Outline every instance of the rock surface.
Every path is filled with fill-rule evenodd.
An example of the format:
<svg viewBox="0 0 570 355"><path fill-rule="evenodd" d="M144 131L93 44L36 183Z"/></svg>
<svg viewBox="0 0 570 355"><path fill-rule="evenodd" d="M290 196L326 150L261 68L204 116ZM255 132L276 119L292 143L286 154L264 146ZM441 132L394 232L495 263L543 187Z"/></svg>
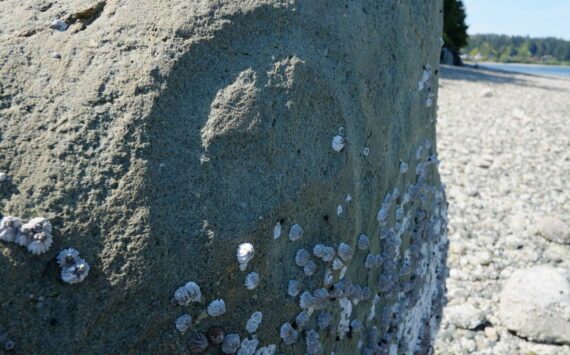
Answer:
<svg viewBox="0 0 570 355"><path fill-rule="evenodd" d="M428 349L438 323L446 247L446 204L436 165L435 116L442 1L403 2L251 0L152 1L144 0L93 1L73 0L54 2L9 0L0 2L2 20L0 54L0 169L12 178L0 186L1 216L48 217L53 225L54 243L48 252L37 257L12 244L0 243L0 331L23 353L141 353L184 353L190 340L192 348L201 349L203 337L195 334L216 325L245 339L247 318L258 310L264 318L256 333L260 347L277 344L278 352L304 353L304 330L317 329L325 352L354 353L360 341L372 350L382 345L406 353L415 342ZM322 288L330 263L311 256L311 276L293 262L298 249L321 243L336 249L344 241L355 253L331 274L335 283L343 276L353 282L340 301L321 299L333 322L327 330L316 327L316 310L295 344L286 347L278 334L282 323L293 322L301 310L298 297L287 296L288 280L299 280L302 293ZM90 265L89 276L79 285L61 283L55 255L64 248L76 248ZM201 287L201 301L182 306L170 304L175 291L192 280ZM256 250L243 273L235 257L238 244L251 242ZM194 324L184 335L176 330L175 320L183 314L191 316ZM383 266L368 271L363 265L368 254L382 254ZM204 312L214 299L225 299L225 314L219 306L214 318ZM245 289L245 276L256 271L261 277L255 290ZM365 326L362 331L348 338L348 322L358 318ZM355 251L359 234L371 236L369 251ZM293 242L286 236L294 223L303 227L303 237ZM346 141L340 152L332 150L331 140L340 134ZM385 203L386 219L377 220L378 211ZM398 170L402 161L411 167L404 175ZM273 239L276 224L282 225L281 237ZM417 91L420 79L425 90Z"/></svg>
<svg viewBox="0 0 570 355"><path fill-rule="evenodd" d="M466 329L474 329L478 327L485 321L485 317L483 312L468 302L467 304L460 304L445 308L444 316L450 323L459 328Z"/></svg>
<svg viewBox="0 0 570 355"><path fill-rule="evenodd" d="M546 239L550 241L562 244L570 244L570 227L563 221L557 218L548 216L544 217L537 222L537 233Z"/></svg>
<svg viewBox="0 0 570 355"><path fill-rule="evenodd" d="M570 344L570 275L567 271L549 266L536 266L529 269L515 271L507 281L502 290L500 296L499 317L506 327L523 337L538 341L565 344Z"/></svg>

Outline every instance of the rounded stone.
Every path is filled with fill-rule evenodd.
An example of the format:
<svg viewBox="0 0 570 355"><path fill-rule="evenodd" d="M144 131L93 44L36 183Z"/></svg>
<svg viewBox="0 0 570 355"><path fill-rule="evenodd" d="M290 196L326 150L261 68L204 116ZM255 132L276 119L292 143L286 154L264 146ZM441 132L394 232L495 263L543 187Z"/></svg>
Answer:
<svg viewBox="0 0 570 355"><path fill-rule="evenodd" d="M538 221L536 226L537 230L537 234L550 241L562 244L570 244L570 227L563 221L554 217L548 216L543 218Z"/></svg>
<svg viewBox="0 0 570 355"><path fill-rule="evenodd" d="M567 271L549 266L544 265L525 269L516 270L506 282L500 294L499 311L499 318L506 327L520 336L535 341L551 342L561 344L570 344L570 276Z"/></svg>

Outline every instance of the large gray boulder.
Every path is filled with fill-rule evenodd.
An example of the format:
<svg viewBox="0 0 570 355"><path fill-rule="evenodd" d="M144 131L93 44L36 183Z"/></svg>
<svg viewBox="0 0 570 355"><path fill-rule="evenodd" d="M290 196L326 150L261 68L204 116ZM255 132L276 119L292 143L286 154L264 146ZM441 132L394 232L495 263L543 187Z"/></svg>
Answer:
<svg viewBox="0 0 570 355"><path fill-rule="evenodd" d="M504 285L500 295L499 316L506 327L520 336L536 341L564 344L570 344L570 275L567 270L544 265L515 271Z"/></svg>
<svg viewBox="0 0 570 355"><path fill-rule="evenodd" d="M0 336L12 340L21 353L182 353L200 349L202 338L191 332L205 332L215 325L240 336L243 353L274 344L279 353L332 352L339 354L384 350L400 353L428 351L440 318L446 247L446 204L437 169L435 118L442 2L250 0L151 1L147 0L97 1L73 0L52 2L32 1L0 1L0 117L0 169L11 178L0 186L1 216L48 217L53 227L53 244L47 252L35 256L13 242L0 241ZM62 283L56 256L63 248L75 248L90 266L89 275L79 284ZM192 280L201 288L199 302L172 299L178 289ZM241 269L235 254L241 243L253 244L254 257ZM317 243L333 249L337 258L326 262L312 253ZM252 336L246 330L246 322L255 311L263 312L262 323ZM176 329L175 320L184 313L192 317L191 329L183 333ZM253 271L260 275L259 285L251 290L244 286L246 276ZM214 299L224 299L226 312L213 318L219 307L206 308ZM290 279L300 282L300 295L290 296L287 292ZM293 242L288 234L296 223L304 230L301 237ZM309 251L310 261L301 252L297 267L295 257L301 247ZM303 326L303 314L294 322L303 308L310 317ZM207 351L218 352L221 348L210 343ZM188 325L182 317L178 325L182 330Z"/></svg>

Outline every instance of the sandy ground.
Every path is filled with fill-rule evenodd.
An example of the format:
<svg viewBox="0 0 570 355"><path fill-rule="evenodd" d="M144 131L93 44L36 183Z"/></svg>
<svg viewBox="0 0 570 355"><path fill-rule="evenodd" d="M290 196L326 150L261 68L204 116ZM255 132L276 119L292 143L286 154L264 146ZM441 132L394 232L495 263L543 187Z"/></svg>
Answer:
<svg viewBox="0 0 570 355"><path fill-rule="evenodd" d="M441 161L440 169L449 200L449 230L450 248L448 262L450 273L448 280L448 302L436 344L436 354L570 354L570 348L566 345L539 344L522 339L506 329L499 314L500 293L505 281L515 270L545 264L570 269L570 245L548 241L537 235L537 222L545 216L557 218L570 225L570 78L543 77L489 70L442 66L440 81L438 123L438 149ZM467 315L472 326L461 325ZM459 306L460 312L451 312L452 306ZM463 311L468 308L474 311L466 315Z"/></svg>

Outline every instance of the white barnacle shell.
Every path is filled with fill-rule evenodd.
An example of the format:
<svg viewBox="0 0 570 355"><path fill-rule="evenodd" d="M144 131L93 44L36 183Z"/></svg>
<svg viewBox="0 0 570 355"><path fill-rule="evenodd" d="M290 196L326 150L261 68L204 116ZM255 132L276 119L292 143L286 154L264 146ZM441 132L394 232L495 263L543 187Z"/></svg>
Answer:
<svg viewBox="0 0 570 355"><path fill-rule="evenodd" d="M274 239L278 239L281 235L282 230L282 226L280 222L278 221L275 225L273 231L273 237Z"/></svg>
<svg viewBox="0 0 570 355"><path fill-rule="evenodd" d="M421 159L423 147L421 144L419 147L418 145L418 148L416 152L416 159L419 160Z"/></svg>
<svg viewBox="0 0 570 355"><path fill-rule="evenodd" d="M340 205L338 205L337 208L337 215L343 214L342 213L343 211L343 207Z"/></svg>
<svg viewBox="0 0 570 355"><path fill-rule="evenodd" d="M324 329L328 327L330 324L332 320L332 316L329 313L325 312L321 312L317 317L317 323L320 329Z"/></svg>
<svg viewBox="0 0 570 355"><path fill-rule="evenodd" d="M386 204L383 204L377 214L377 220L381 226L385 226L387 221L389 210Z"/></svg>
<svg viewBox="0 0 570 355"><path fill-rule="evenodd" d="M30 242L27 246L28 251L35 255L42 254L49 250L53 242L53 238L52 235L46 232L41 232L34 235Z"/></svg>
<svg viewBox="0 0 570 355"><path fill-rule="evenodd" d="M58 30L59 31L63 31L67 30L68 26L66 23L60 20L55 20L50 24L49 28Z"/></svg>
<svg viewBox="0 0 570 355"><path fill-rule="evenodd" d="M280 331L280 336L283 340L283 341L286 345L290 345L296 342L298 337L298 334L296 330L292 327L290 323L285 323L281 326Z"/></svg>
<svg viewBox="0 0 570 355"><path fill-rule="evenodd" d="M368 254L366 258L365 265L366 268L370 269L376 266L376 255L372 254Z"/></svg>
<svg viewBox="0 0 570 355"><path fill-rule="evenodd" d="M352 200L352 196L350 194L346 194L345 199L346 202L350 202Z"/></svg>
<svg viewBox="0 0 570 355"><path fill-rule="evenodd" d="M369 245L369 239L367 235L363 234L361 234L358 239L357 244L358 249L360 250L364 250L368 249Z"/></svg>
<svg viewBox="0 0 570 355"><path fill-rule="evenodd" d="M252 272L248 274L245 279L245 286L248 290L252 290L256 288L258 286L260 279L260 278L259 274L255 272Z"/></svg>
<svg viewBox="0 0 570 355"><path fill-rule="evenodd" d="M336 271L342 269L342 268L344 265L340 259L336 258L335 257L332 263L332 269Z"/></svg>
<svg viewBox="0 0 570 355"><path fill-rule="evenodd" d="M288 284L288 294L293 297L297 296L299 294L301 286L299 282L295 280L290 280Z"/></svg>
<svg viewBox="0 0 570 355"><path fill-rule="evenodd" d="M225 303L223 299L216 299L209 304L207 308L207 312L210 316L215 317L222 315L226 312L226 308Z"/></svg>
<svg viewBox="0 0 570 355"><path fill-rule="evenodd" d="M352 320L350 324L351 330L354 332L358 332L362 330L363 328L363 323L358 319L356 318Z"/></svg>
<svg viewBox="0 0 570 355"><path fill-rule="evenodd" d="M338 247L338 254L341 259L346 262L350 261L353 255L353 249L348 245L344 243L340 243Z"/></svg>
<svg viewBox="0 0 570 355"><path fill-rule="evenodd" d="M35 234L43 232L50 233L52 232L52 226L48 219L43 217L37 217L22 225L21 232L28 234L32 236Z"/></svg>
<svg viewBox="0 0 570 355"><path fill-rule="evenodd" d="M241 343L241 346L237 353L239 355L254 355L257 347L259 343L259 341L256 336L252 336L254 337L250 339L248 338L244 339Z"/></svg>
<svg viewBox="0 0 570 355"><path fill-rule="evenodd" d="M5 182L9 180L9 176L5 173L4 172L0 172L0 183L1 183Z"/></svg>
<svg viewBox="0 0 570 355"><path fill-rule="evenodd" d="M333 136L332 143L333 144L331 144L334 151L339 152L343 149L345 145L345 140L343 136L338 135L334 137Z"/></svg>
<svg viewBox="0 0 570 355"><path fill-rule="evenodd" d="M324 254L322 258L323 261L327 262L332 261L335 255L335 251L334 248L330 247L325 247L324 250Z"/></svg>
<svg viewBox="0 0 570 355"><path fill-rule="evenodd" d="M294 224L291 228L289 232L289 238L291 241L295 241L299 239L303 236L303 228L298 224Z"/></svg>
<svg viewBox="0 0 570 355"><path fill-rule="evenodd" d="M330 286L333 282L333 274L330 268L325 271L324 279L323 277L323 282L325 286Z"/></svg>
<svg viewBox="0 0 570 355"><path fill-rule="evenodd" d="M311 260L309 260L304 267L304 272L306 276L312 276L315 272L317 268L317 265Z"/></svg>
<svg viewBox="0 0 570 355"><path fill-rule="evenodd" d="M182 306L186 306L192 302L201 302L201 292L200 287L196 283L191 281L179 288L175 292L174 297L177 303Z"/></svg>
<svg viewBox="0 0 570 355"><path fill-rule="evenodd" d="M5 216L0 221L0 240L2 240L10 242L14 242L22 225L22 222L20 218L11 216Z"/></svg>
<svg viewBox="0 0 570 355"><path fill-rule="evenodd" d="M429 98L426 98L425 104L427 108L428 108L433 105L433 99L428 97Z"/></svg>
<svg viewBox="0 0 570 355"><path fill-rule="evenodd" d="M238 334L232 333L231 334L227 334L224 338L222 346L222 351L226 354L235 354L238 349L240 345L240 338Z"/></svg>
<svg viewBox="0 0 570 355"><path fill-rule="evenodd" d="M296 254L295 259L296 266L303 267L310 261L310 256L309 252L305 249L299 249Z"/></svg>
<svg viewBox="0 0 570 355"><path fill-rule="evenodd" d="M422 91L424 88L424 82L420 80L418 83L418 91Z"/></svg>
<svg viewBox="0 0 570 355"><path fill-rule="evenodd" d="M405 174L408 170L408 164L405 162L400 162L399 169L400 174Z"/></svg>
<svg viewBox="0 0 570 355"><path fill-rule="evenodd" d="M262 312L259 311L255 311L250 317L246 324L246 330L250 333L255 333L257 330L261 322L263 317Z"/></svg>
<svg viewBox="0 0 570 355"><path fill-rule="evenodd" d="M76 262L79 258L79 252L76 250L72 248L61 250L57 257L57 262L60 267L63 267L70 266L76 263Z"/></svg>
<svg viewBox="0 0 570 355"><path fill-rule="evenodd" d="M187 331L192 325L192 318L189 314L184 314L182 315L176 319L175 324L177 330L183 333Z"/></svg>
<svg viewBox="0 0 570 355"><path fill-rule="evenodd" d="M27 234L29 233L24 233L20 231L16 236L14 242L21 246L26 247L32 241L33 235Z"/></svg>
<svg viewBox="0 0 570 355"><path fill-rule="evenodd" d="M304 327L308 322L310 318L309 314L306 312L304 311L302 311L296 316L295 321L296 325L300 328Z"/></svg>
<svg viewBox="0 0 570 355"><path fill-rule="evenodd" d="M64 282L72 284L79 283L83 281L88 275L90 268L88 263L82 259L78 258L75 264L63 268L61 272L61 278Z"/></svg>
<svg viewBox="0 0 570 355"><path fill-rule="evenodd" d="M365 147L363 151L363 155L366 157L370 156L369 155L369 153L370 151L368 147Z"/></svg>
<svg viewBox="0 0 570 355"><path fill-rule="evenodd" d="M404 218L404 211L403 207L399 207L396 211L396 218L399 222L400 221Z"/></svg>
<svg viewBox="0 0 570 355"><path fill-rule="evenodd" d="M300 298L299 304L302 309L307 309L314 308L316 301L312 294L308 291L304 291Z"/></svg>
<svg viewBox="0 0 570 355"><path fill-rule="evenodd" d="M276 350L276 346L277 345L273 344L268 345L268 346L260 348L256 351L255 355L274 355Z"/></svg>
<svg viewBox="0 0 570 355"><path fill-rule="evenodd" d="M238 246L238 248L236 254L237 259L240 266L240 271L245 271L249 262L253 258L254 254L254 248L252 244L250 243L243 243Z"/></svg>
<svg viewBox="0 0 570 355"><path fill-rule="evenodd" d="M323 258L325 254L325 252L326 246L325 246L321 244L316 244L313 248L313 253L316 257L321 258Z"/></svg>
<svg viewBox="0 0 570 355"><path fill-rule="evenodd" d="M319 354L323 352L323 348L319 341L319 334L314 330L310 330L307 332L306 339L306 353L310 355Z"/></svg>

